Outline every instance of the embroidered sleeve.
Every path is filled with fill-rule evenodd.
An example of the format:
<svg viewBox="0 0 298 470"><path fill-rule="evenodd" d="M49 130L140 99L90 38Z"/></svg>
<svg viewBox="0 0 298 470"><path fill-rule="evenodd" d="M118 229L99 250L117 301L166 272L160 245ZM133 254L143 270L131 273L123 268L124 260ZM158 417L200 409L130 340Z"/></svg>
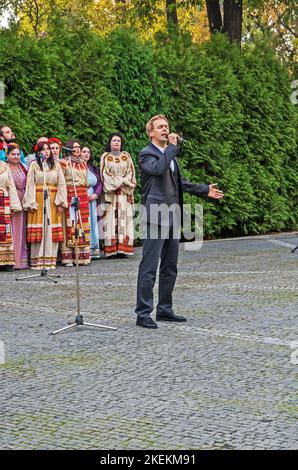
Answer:
<svg viewBox="0 0 298 470"><path fill-rule="evenodd" d="M34 210L38 210L38 205L36 201L36 189L35 176L36 162L32 162L29 168L27 176L26 188L23 200L23 208L26 210L30 209Z"/></svg>
<svg viewBox="0 0 298 470"><path fill-rule="evenodd" d="M17 212L22 210L22 206L18 196L16 188L10 169L7 166L8 178L8 190L10 198L10 203L11 209Z"/></svg>
<svg viewBox="0 0 298 470"><path fill-rule="evenodd" d="M55 200L55 205L59 206L60 205L63 207L67 208L68 204L67 199L67 188L65 178L61 167L59 162L56 163L57 175L57 192Z"/></svg>
<svg viewBox="0 0 298 470"><path fill-rule="evenodd" d="M129 195L132 195L136 186L135 168L131 157L129 154L123 154L122 158L126 157L128 162L127 167L127 171L123 179L123 181L124 187L123 185L122 190L125 194Z"/></svg>
<svg viewBox="0 0 298 470"><path fill-rule="evenodd" d="M113 157L107 153L102 155L101 162L101 179L103 183L103 188L105 193L106 191L107 193L116 191L122 184L124 179L120 176L116 176L112 174L108 167L108 162L112 163Z"/></svg>

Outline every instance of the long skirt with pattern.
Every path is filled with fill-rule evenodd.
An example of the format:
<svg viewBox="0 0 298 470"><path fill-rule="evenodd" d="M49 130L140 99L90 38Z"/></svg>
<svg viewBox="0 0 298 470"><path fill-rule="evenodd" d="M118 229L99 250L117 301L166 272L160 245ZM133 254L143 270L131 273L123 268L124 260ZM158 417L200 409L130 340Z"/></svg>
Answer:
<svg viewBox="0 0 298 470"><path fill-rule="evenodd" d="M89 203L90 226L90 246L92 251L99 250L99 236L97 220L97 201L95 200ZM89 187L88 190L88 194L89 196L93 194L94 194L94 187Z"/></svg>
<svg viewBox="0 0 298 470"><path fill-rule="evenodd" d="M12 266L15 265L15 260L13 246L12 237L11 220L11 216L10 201L9 196L6 190L0 188L0 266L8 265Z"/></svg>
<svg viewBox="0 0 298 470"><path fill-rule="evenodd" d="M13 239L13 243L15 258L15 269L23 269L28 268L28 251L26 241L26 235L27 213L24 211L19 211L21 212L12 213L11 217L12 231ZM24 190L17 189L18 195L21 202L24 195Z"/></svg>
<svg viewBox="0 0 298 470"><path fill-rule="evenodd" d="M107 257L121 253L119 254L133 255L133 250L134 233L133 224L133 205L130 201L130 197L125 194L120 190L116 190L114 194L113 200L110 204L106 204L107 208L106 213L102 221L104 236L104 253Z"/></svg>
<svg viewBox="0 0 298 470"><path fill-rule="evenodd" d="M90 254L90 233L89 210L89 199L86 187L76 187L77 196L79 200L79 211L77 211L77 225L79 233L78 250L78 264L83 265L89 264L91 259ZM63 220L64 243L62 244L61 251L61 260L62 264L67 264L75 261L75 212L76 212L71 204L72 200L75 195L74 188L68 185L67 190L68 207L65 212L65 216Z"/></svg>
<svg viewBox="0 0 298 470"><path fill-rule="evenodd" d="M19 212L13 213L11 217L13 238L13 244L15 256L15 269L23 269L28 268L28 252L26 242L26 224L27 214L23 210Z"/></svg>
<svg viewBox="0 0 298 470"><path fill-rule="evenodd" d="M36 186L36 199L38 206L38 210L33 212L28 212L27 229L27 242L31 244L30 255L30 264L32 269L55 269L56 266L58 246L59 242L63 240L62 217L57 211L57 206L55 205L55 201L57 190L55 186L48 186L49 198L47 199L46 208L45 233L43 229L44 223L44 205L43 186Z"/></svg>

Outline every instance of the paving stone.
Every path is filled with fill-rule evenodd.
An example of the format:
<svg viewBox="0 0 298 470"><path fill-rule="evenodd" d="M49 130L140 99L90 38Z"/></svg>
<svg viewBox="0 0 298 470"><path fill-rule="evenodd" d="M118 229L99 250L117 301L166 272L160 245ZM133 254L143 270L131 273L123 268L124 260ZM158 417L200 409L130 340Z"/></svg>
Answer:
<svg viewBox="0 0 298 470"><path fill-rule="evenodd" d="M74 321L76 314L76 292L75 269L59 267L56 272L62 276L56 286L42 279L15 282L16 273L0 272L1 286L0 340L5 342L5 364L0 365L1 394L0 413L0 447L4 449L256 449L296 449L296 367L291 362L291 342L298 339L294 324L298 303L298 253L291 254L290 249L277 243L282 240L295 245L298 239L293 234L272 236L274 244L266 237L215 241L206 243L200 251L187 251L181 246L179 261L179 271L174 297L175 312L187 316L185 325L160 323L158 330L149 331L136 327L134 309L137 273L141 252L139 248L133 257L123 260L100 260L80 269L81 306L85 321L117 327L117 331L80 326L56 336L49 333ZM31 275L29 269L21 275Z"/></svg>

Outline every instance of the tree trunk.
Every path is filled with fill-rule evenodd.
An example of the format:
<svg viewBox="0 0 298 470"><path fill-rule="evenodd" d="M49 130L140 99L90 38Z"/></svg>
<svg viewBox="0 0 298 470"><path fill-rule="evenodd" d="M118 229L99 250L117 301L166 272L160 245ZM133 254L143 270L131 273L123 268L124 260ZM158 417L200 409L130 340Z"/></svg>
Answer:
<svg viewBox="0 0 298 470"><path fill-rule="evenodd" d="M241 43L242 31L242 24L243 4L243 0L224 0L224 21L223 32L227 33L228 36L231 41L235 41Z"/></svg>
<svg viewBox="0 0 298 470"><path fill-rule="evenodd" d="M178 31L178 19L177 8L177 4L176 0L166 0L166 6L167 24L167 28L169 33L171 34Z"/></svg>
<svg viewBox="0 0 298 470"><path fill-rule="evenodd" d="M206 0L206 4L210 33L213 34L217 31L217 32L221 32L222 30L222 18L219 0Z"/></svg>

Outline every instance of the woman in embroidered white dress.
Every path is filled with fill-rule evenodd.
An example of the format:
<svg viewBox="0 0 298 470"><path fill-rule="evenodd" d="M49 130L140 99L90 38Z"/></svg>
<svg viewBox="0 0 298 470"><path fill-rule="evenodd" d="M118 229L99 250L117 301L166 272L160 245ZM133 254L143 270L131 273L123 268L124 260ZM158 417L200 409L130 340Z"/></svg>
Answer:
<svg viewBox="0 0 298 470"><path fill-rule="evenodd" d="M44 142L38 144L38 150L36 153L36 161L33 161L30 165L27 177L26 190L23 201L24 210L28 210L27 231L27 242L31 244L30 257L30 264L32 269L50 269L54 269L56 266L58 246L59 242L63 241L62 214L67 205L67 191L65 179L59 162L54 160L48 143ZM46 215L45 234L44 231L43 216L44 210L44 182L48 195L46 202ZM43 257L43 243L45 240L45 260Z"/></svg>
<svg viewBox="0 0 298 470"><path fill-rule="evenodd" d="M101 157L100 167L104 193L103 194L103 202L105 206L105 214L101 222L102 223L104 240L104 254L108 257L114 256L123 257L133 254L133 243L134 239L133 222L133 195L136 185L135 170L132 158L129 153L122 150L122 144L123 140L121 134L114 132L110 137L106 147L106 151Z"/></svg>

